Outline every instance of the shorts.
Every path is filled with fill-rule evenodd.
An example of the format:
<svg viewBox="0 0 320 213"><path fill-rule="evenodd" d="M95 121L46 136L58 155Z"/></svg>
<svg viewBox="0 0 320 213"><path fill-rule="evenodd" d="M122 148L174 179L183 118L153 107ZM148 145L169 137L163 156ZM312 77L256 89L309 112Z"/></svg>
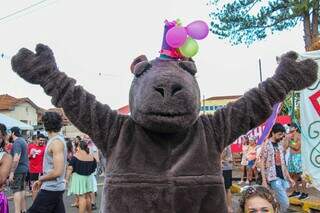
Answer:
<svg viewBox="0 0 320 213"><path fill-rule="evenodd" d="M26 190L25 189L26 174L27 175L26 173L16 173L18 174L14 174L13 182L10 184L10 188L12 191L12 193L14 193L22 191Z"/></svg>
<svg viewBox="0 0 320 213"><path fill-rule="evenodd" d="M39 180L39 178L41 174L42 173L29 173L29 180L31 181L35 181Z"/></svg>
<svg viewBox="0 0 320 213"><path fill-rule="evenodd" d="M226 190L230 189L230 188L232 185L232 170L223 170L223 175L225 188Z"/></svg>
<svg viewBox="0 0 320 213"><path fill-rule="evenodd" d="M27 213L65 213L65 207L63 201L63 195L64 191L49 191L41 189L37 195L32 205L28 210Z"/></svg>
<svg viewBox="0 0 320 213"><path fill-rule="evenodd" d="M301 153L294 154L290 153L288 163L288 172L294 174L298 174L302 173L302 164Z"/></svg>
<svg viewBox="0 0 320 213"><path fill-rule="evenodd" d="M247 167L250 169L252 169L255 163L255 160L249 160L248 163Z"/></svg>

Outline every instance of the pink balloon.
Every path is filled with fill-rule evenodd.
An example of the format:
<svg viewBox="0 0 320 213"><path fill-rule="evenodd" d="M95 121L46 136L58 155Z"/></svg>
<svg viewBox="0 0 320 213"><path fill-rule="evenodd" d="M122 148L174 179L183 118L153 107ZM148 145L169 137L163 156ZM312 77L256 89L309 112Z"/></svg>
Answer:
<svg viewBox="0 0 320 213"><path fill-rule="evenodd" d="M192 37L194 39L200 40L205 38L208 34L209 32L209 28L206 22L199 20L191 23L186 27L188 35Z"/></svg>
<svg viewBox="0 0 320 213"><path fill-rule="evenodd" d="M187 32L185 28L180 26L176 26L167 31L166 38L167 44L173 48L178 48L182 46L185 42L187 38Z"/></svg>

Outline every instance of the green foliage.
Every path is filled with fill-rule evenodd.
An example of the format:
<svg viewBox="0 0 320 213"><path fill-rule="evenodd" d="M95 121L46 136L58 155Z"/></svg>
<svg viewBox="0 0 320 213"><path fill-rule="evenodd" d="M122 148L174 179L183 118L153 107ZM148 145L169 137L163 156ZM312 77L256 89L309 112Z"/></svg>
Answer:
<svg viewBox="0 0 320 213"><path fill-rule="evenodd" d="M297 25L298 22L301 21L304 14L312 9L313 2L309 0L273 0L269 1L255 0L235 0L229 3L223 4L218 0L211 0L211 5L213 6L213 10L210 15L211 19L211 25L210 30L220 38L224 39L228 38L232 44L237 44L244 43L248 45L252 44L255 41L264 39L268 34L292 28Z"/></svg>
<svg viewBox="0 0 320 213"><path fill-rule="evenodd" d="M280 113L280 115L290 115L292 118L293 112L294 109L294 117L296 120L300 120L300 94L297 92L293 92L295 93L291 93L286 97L285 101L283 101L282 106ZM293 95L294 94L294 102L293 99Z"/></svg>

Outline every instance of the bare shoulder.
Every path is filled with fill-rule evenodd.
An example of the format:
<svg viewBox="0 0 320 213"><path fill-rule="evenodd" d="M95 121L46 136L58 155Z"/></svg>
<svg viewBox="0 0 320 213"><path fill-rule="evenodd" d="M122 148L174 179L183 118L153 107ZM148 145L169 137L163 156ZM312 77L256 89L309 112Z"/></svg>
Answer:
<svg viewBox="0 0 320 213"><path fill-rule="evenodd" d="M64 142L58 139L55 139L50 145L49 149L51 153L52 151L52 153L54 152L58 153L59 152L63 153L64 147L65 147Z"/></svg>

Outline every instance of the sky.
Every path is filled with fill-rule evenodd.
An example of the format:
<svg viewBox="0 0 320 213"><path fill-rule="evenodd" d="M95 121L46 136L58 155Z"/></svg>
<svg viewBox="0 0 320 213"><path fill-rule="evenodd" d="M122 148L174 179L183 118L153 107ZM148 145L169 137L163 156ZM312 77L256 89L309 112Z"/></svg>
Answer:
<svg viewBox="0 0 320 213"><path fill-rule="evenodd" d="M202 20L210 23L209 13L211 8L208 4L209 0L167 0L155 1L147 0L125 1L97 0L93 1L63 0L48 0L31 9L1 20L1 18L41 1L37 0L2 0L0 8L0 52L5 54L4 60L0 58L0 94L8 94L18 98L28 97L42 108L52 108L50 99L40 86L32 85L21 79L11 70L10 59L20 48L25 47L33 51L37 43L43 43L51 47L55 55L57 63L61 71L76 79L78 84L83 86L101 102L109 105L115 109L128 104L128 97L130 85L133 78L129 68L131 63L135 57L145 53L149 60L158 56L162 41L164 20L173 20L180 18L184 26L196 20ZM197 79L200 86L202 97L208 98L213 96L240 95L259 83L259 69L258 60L261 59L263 79L272 76L276 68L276 57L290 50L294 50L300 53L304 53L302 23L293 29L271 35L265 40L256 42L248 47L244 45L233 46L226 40L221 40L215 35L211 33L203 40L199 41L199 53L194 57L198 70Z"/></svg>

